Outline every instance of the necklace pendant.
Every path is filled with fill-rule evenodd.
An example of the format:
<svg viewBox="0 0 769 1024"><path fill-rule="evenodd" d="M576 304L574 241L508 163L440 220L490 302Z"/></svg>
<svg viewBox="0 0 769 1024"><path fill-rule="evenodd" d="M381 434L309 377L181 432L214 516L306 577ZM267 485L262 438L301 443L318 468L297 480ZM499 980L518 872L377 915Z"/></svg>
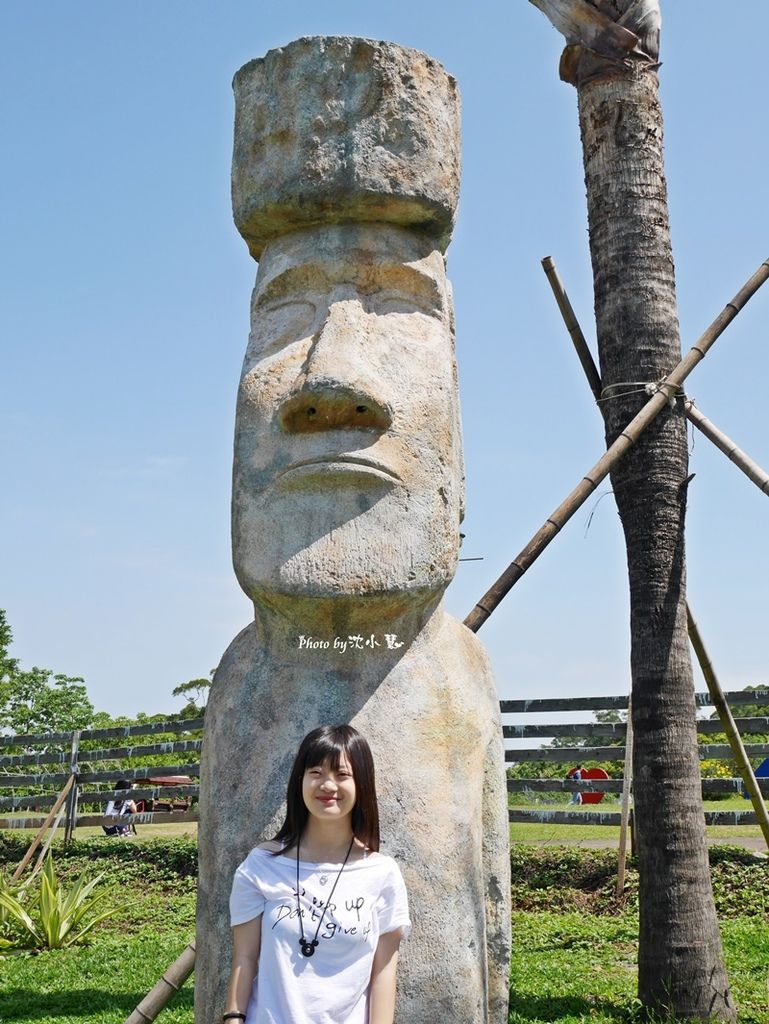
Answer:
<svg viewBox="0 0 769 1024"><path fill-rule="evenodd" d="M299 844L297 840L296 867L296 891L297 915L299 919L300 934L299 943L301 953L304 957L308 958L314 955L315 949L318 945L318 937L326 912L334 894L338 882L350 856L355 839L354 835L351 840L345 857L330 891L328 899L323 902L323 908L315 930L315 936L312 940L306 939L302 921L303 913L300 900L299 857ZM326 872L319 876L320 885L325 885L330 878ZM313 897L313 903L317 902ZM305 890L301 890L303 895Z"/></svg>

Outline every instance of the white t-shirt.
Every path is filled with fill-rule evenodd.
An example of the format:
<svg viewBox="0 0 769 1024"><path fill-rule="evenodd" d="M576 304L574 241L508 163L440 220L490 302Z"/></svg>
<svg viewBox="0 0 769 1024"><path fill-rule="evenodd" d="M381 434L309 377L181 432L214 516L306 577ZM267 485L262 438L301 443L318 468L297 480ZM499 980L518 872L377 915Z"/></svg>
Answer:
<svg viewBox="0 0 769 1024"><path fill-rule="evenodd" d="M368 1020L368 991L374 955L380 935L399 929L405 937L410 931L406 890L399 868L392 858L376 852L345 866L317 933L318 945L310 958L301 953L296 887L297 865L295 856L274 855L265 849L253 849L235 872L230 902L231 925L238 925L263 915L259 965L247 1011L247 1024L365 1024ZM299 861L299 896L305 940L313 941L325 905L341 866Z"/></svg>

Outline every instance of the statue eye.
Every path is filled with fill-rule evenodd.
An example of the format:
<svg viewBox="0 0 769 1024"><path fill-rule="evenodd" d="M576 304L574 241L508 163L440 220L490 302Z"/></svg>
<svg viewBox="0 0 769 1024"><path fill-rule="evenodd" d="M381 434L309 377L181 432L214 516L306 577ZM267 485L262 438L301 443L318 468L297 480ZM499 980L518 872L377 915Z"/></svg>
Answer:
<svg viewBox="0 0 769 1024"><path fill-rule="evenodd" d="M272 353L296 341L302 340L311 335L316 314L315 304L305 300L290 299L257 306L253 320L251 347L254 355L261 357Z"/></svg>
<svg viewBox="0 0 769 1024"><path fill-rule="evenodd" d="M440 310L425 297L392 293L387 293L373 296L371 302L371 311L379 315L399 314L408 315L419 313L429 316L439 316Z"/></svg>

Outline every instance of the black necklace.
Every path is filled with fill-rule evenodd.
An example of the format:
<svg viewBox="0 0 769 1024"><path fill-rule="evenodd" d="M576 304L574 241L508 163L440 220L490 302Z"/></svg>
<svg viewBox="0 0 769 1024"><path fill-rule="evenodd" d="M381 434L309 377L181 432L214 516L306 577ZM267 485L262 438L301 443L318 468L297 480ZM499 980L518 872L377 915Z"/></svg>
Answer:
<svg viewBox="0 0 769 1024"><path fill-rule="evenodd" d="M299 841L297 841L296 873L297 881L296 888L297 908L300 927L300 935L299 944L302 955L309 958L313 955L318 944L318 935L328 906L333 896L336 886L349 858L355 839L353 834L347 853L323 908L313 939L309 940L305 938L299 892Z"/></svg>

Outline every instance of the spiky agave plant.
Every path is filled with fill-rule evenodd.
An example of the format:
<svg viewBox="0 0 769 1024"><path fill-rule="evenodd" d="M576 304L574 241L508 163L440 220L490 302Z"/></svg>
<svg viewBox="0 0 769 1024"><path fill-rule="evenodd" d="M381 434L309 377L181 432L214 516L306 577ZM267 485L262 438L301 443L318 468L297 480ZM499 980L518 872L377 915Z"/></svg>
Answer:
<svg viewBox="0 0 769 1024"><path fill-rule="evenodd" d="M16 948L49 949L63 948L81 941L95 925L117 911L113 908L94 914L94 910L106 895L106 891L92 896L93 891L103 877L102 873L88 882L84 873L69 891L65 892L57 878L52 857L49 853L42 869L38 891L26 907L7 885L0 885L0 904L9 922L15 927L8 938L9 944Z"/></svg>

